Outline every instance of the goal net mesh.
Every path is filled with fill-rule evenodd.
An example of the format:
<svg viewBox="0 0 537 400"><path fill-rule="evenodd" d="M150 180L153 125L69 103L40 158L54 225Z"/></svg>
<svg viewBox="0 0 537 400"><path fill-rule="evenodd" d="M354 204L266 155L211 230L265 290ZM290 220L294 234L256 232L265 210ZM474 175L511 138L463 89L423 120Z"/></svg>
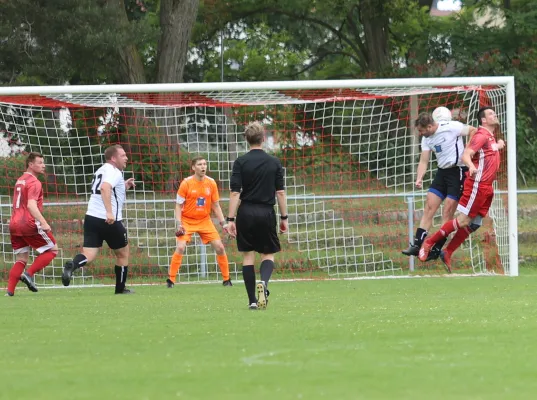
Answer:
<svg viewBox="0 0 537 400"><path fill-rule="evenodd" d="M290 232L281 236L283 250L277 257L276 277L285 279L436 274L445 273L440 261L421 263L401 255L422 216L426 192L437 168L434 155L424 180L424 190L417 190L414 185L421 143L412 125L419 112L431 112L440 105L452 110L453 119L476 126L476 111L483 105L494 106L501 122L500 138L506 130L506 94L503 86L460 86L455 87L415 87L359 89L344 88L311 90L251 90L166 93L122 93L76 94L46 95L0 96L0 173L3 177L0 186L0 211L2 258L0 262L0 277L4 287L13 259L8 229L14 184L25 169L23 152L38 151L44 155L48 170L43 179L45 195L44 215L52 227L61 251L52 264L36 276L37 285L59 285L63 263L81 250L83 220L87 205L93 173L104 162L103 149L112 144L122 144L129 158L124 179L135 177L138 186L127 194L124 216L130 243L130 269L133 282L152 283L164 281L175 246L174 198L180 181L191 174L190 159L200 154L208 161L208 174L218 182L223 210L227 213L230 175L233 161L248 150L243 135L245 125L254 120L261 121L267 130L265 149L281 159L285 172ZM484 226L465 244L454 260L454 273L508 273L507 184L507 163L503 158L496 186L497 194ZM195 235L185 254L179 276L180 281L221 281L214 251ZM76 286L112 283L114 259L105 245L100 256L92 265L76 272L73 282ZM230 261L231 279L241 279L241 255L237 252L235 243L222 235ZM433 232L441 223L441 208L434 219Z"/></svg>

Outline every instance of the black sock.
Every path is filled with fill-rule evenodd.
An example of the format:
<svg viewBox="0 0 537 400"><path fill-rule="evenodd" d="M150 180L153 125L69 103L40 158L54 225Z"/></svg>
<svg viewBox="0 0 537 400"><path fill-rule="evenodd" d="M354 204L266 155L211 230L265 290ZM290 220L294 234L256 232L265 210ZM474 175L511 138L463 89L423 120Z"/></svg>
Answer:
<svg viewBox="0 0 537 400"><path fill-rule="evenodd" d="M427 235L427 231L421 228L418 228L416 231L414 243L414 245L421 247L421 246Z"/></svg>
<svg viewBox="0 0 537 400"><path fill-rule="evenodd" d="M257 302L256 295L256 277L254 267L253 265L245 265L242 269L243 278L248 296L249 300L249 304Z"/></svg>
<svg viewBox="0 0 537 400"><path fill-rule="evenodd" d="M128 275L128 266L124 266L124 271L122 277L122 283L123 289L125 288Z"/></svg>
<svg viewBox="0 0 537 400"><path fill-rule="evenodd" d="M127 278L128 268L129 267L123 266L117 266L116 264L115 268L116 282L115 289L115 293L122 293L125 287L125 283Z"/></svg>
<svg viewBox="0 0 537 400"><path fill-rule="evenodd" d="M79 268L83 267L87 264L88 260L86 256L82 254L77 254L73 259L74 268L75 270Z"/></svg>
<svg viewBox="0 0 537 400"><path fill-rule="evenodd" d="M266 287L268 287L268 283L273 271L274 267L274 262L271 260L265 260L261 262L260 270L261 280L265 282Z"/></svg>
<svg viewBox="0 0 537 400"><path fill-rule="evenodd" d="M437 251L441 251L442 248L448 239L446 238L444 238L440 240L432 247L437 249Z"/></svg>

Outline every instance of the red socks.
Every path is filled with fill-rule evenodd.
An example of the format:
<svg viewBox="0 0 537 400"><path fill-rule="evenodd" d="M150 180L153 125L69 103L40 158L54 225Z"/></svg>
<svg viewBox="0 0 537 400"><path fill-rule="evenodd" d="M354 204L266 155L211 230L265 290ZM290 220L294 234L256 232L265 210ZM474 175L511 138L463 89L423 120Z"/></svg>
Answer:
<svg viewBox="0 0 537 400"><path fill-rule="evenodd" d="M16 261L9 272L8 285L7 291L12 293L16 292L15 291L16 286L20 279L20 277L24 270L26 266L26 262L22 261Z"/></svg>
<svg viewBox="0 0 537 400"><path fill-rule="evenodd" d="M57 250L48 250L35 258L33 264L29 268L27 272L29 276L33 276L37 272L43 269L50 264L50 263L57 255Z"/></svg>
<svg viewBox="0 0 537 400"><path fill-rule="evenodd" d="M446 251L448 251L452 253L468 238L471 233L471 232L466 226L465 228L459 229L450 242L446 248Z"/></svg>
<svg viewBox="0 0 537 400"><path fill-rule="evenodd" d="M429 239L427 239L429 242L436 243L442 239L447 237L453 232L459 229L460 228L459 223L457 219L454 219L449 221L442 225L442 227Z"/></svg>

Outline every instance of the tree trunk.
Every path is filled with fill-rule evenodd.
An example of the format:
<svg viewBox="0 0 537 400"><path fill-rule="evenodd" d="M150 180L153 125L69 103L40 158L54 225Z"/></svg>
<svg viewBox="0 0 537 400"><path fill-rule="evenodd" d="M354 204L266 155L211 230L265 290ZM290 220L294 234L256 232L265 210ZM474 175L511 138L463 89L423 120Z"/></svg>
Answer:
<svg viewBox="0 0 537 400"><path fill-rule="evenodd" d="M183 77L184 67L187 61L189 42L198 11L199 0L161 0L160 7L160 17L161 33L158 45L157 74L157 82L162 83L174 83L183 81Z"/></svg>
<svg viewBox="0 0 537 400"><path fill-rule="evenodd" d="M137 84L146 83L143 63L137 48L134 44L120 43L118 50L119 61L118 66L118 83L125 84ZM125 7L124 0L107 0L108 3L117 16L117 24L119 32L128 32L130 23L128 19Z"/></svg>
<svg viewBox="0 0 537 400"><path fill-rule="evenodd" d="M360 2L360 21L363 27L364 33L364 42L366 49L366 58L367 66L370 71L376 71L380 72L391 65L391 58L389 52L389 41L388 28L389 20L382 9L382 3L377 0L364 0Z"/></svg>

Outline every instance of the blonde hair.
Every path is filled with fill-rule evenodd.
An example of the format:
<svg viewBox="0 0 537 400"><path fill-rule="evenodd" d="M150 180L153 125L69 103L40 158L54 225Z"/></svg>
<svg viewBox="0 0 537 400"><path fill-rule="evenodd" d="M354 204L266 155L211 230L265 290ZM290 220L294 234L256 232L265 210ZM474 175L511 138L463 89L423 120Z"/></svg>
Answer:
<svg viewBox="0 0 537 400"><path fill-rule="evenodd" d="M262 144L264 138L265 132L263 125L259 122L255 121L247 125L244 135L249 145L258 145Z"/></svg>

